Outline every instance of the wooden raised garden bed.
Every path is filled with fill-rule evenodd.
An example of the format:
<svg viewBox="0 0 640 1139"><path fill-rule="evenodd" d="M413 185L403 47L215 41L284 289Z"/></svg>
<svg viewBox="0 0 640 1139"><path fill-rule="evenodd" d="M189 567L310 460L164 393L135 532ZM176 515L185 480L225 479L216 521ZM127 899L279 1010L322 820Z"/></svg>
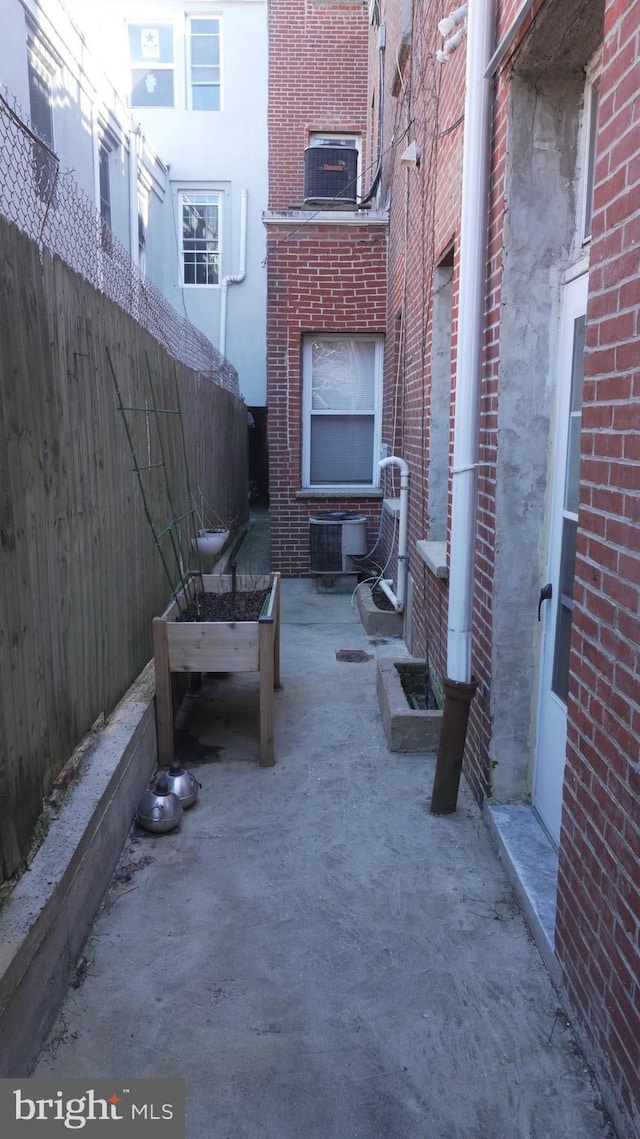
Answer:
<svg viewBox="0 0 640 1139"><path fill-rule="evenodd" d="M247 592L264 591L264 598L258 619L216 620L185 620L182 613L202 595L224 594L225 609L232 607L232 577L225 575L206 574L191 578L187 587L187 597L180 596L170 604L163 614L153 619L153 637L156 689L156 712L159 766L168 766L174 758L173 720L171 673L238 672L260 672L260 766L272 766L275 762L273 723L273 691L279 684L280 594L280 573L273 573L256 578L239 576L234 580L239 602Z"/></svg>

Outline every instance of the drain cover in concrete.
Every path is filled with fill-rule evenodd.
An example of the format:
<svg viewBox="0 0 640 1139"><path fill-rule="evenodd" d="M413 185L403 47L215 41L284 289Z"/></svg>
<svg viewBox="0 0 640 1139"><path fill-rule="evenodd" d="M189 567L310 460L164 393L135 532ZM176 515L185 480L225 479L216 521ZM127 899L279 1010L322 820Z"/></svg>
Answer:
<svg viewBox="0 0 640 1139"><path fill-rule="evenodd" d="M358 663L368 661L374 658L372 655L363 650L353 650L343 649L336 651L336 659L343 662Z"/></svg>

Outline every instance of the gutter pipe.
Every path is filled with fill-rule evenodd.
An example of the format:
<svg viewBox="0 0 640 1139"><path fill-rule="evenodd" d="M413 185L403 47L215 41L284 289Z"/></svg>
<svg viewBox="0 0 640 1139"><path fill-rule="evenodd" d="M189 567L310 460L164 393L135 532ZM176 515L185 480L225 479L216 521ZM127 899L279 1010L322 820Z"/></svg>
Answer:
<svg viewBox="0 0 640 1139"><path fill-rule="evenodd" d="M407 551L409 467L405 460L396 456L388 456L377 463L381 471L391 465L399 467L401 481L398 550L397 588L395 594L392 588L392 581L388 579L381 579L378 584L393 605L396 612L402 613L405 607L408 560Z"/></svg>
<svg viewBox="0 0 640 1139"><path fill-rule="evenodd" d="M238 273L225 276L221 283L220 314L220 354L226 357L227 311L228 289L230 284L240 284L245 279L246 271L247 210L248 196L248 191L245 187L241 193L240 238L240 265Z"/></svg>
<svg viewBox="0 0 640 1139"><path fill-rule="evenodd" d="M494 27L494 0L469 0L468 20L460 250L460 279L452 488L447 649L447 675L443 684L445 696L442 724L430 810L434 814L451 814L456 808L470 705L478 685L471 675L471 633L477 485L479 401L482 373L483 316L486 257L489 145L492 81L486 74L491 57Z"/></svg>
<svg viewBox="0 0 640 1139"><path fill-rule="evenodd" d="M493 0L471 0L469 5L462 185L460 256L460 278L452 488L452 506L447 658L447 671L450 679L467 684L471 679L471 633L478 441L478 415L482 370L483 322L486 251L490 115L492 82L484 74L491 51L493 31Z"/></svg>

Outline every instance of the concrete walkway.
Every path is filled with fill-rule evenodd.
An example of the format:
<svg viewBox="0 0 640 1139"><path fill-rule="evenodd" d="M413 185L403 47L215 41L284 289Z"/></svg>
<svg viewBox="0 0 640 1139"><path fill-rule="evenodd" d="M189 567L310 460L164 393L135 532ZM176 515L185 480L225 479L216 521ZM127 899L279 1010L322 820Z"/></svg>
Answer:
<svg viewBox="0 0 640 1139"><path fill-rule="evenodd" d="M381 724L375 689L375 653L398 655L398 643L371 644L347 595L319 594L310 580L286 580L283 588L282 691L276 694L276 767L258 767L257 676L207 678L200 692L189 694L181 719L180 748L203 786L197 803L174 834L156 836L133 830L85 951L85 958L33 1075L40 1076L178 1076L186 1079L188 1139L599 1139L612 1135L597 1105L596 1092L467 787L455 817L433 818L427 811L435 757L389 753ZM364 649L372 658L361 662L336 660L338 649Z"/></svg>

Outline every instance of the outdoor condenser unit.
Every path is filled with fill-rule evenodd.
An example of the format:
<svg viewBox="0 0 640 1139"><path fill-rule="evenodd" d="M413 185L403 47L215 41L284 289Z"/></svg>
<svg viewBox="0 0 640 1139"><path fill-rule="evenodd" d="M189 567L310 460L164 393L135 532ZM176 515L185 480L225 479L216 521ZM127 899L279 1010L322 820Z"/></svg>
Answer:
<svg viewBox="0 0 640 1139"><path fill-rule="evenodd" d="M337 199L355 205L357 198L357 185L358 153L355 148L322 146L313 146L305 149L305 183L304 196L305 202L319 203Z"/></svg>
<svg viewBox="0 0 640 1139"><path fill-rule="evenodd" d="M353 560L354 556L363 556L367 553L366 536L367 520L365 516L342 512L315 515L310 518L310 569L312 573L322 573L331 574L356 572L358 567Z"/></svg>

